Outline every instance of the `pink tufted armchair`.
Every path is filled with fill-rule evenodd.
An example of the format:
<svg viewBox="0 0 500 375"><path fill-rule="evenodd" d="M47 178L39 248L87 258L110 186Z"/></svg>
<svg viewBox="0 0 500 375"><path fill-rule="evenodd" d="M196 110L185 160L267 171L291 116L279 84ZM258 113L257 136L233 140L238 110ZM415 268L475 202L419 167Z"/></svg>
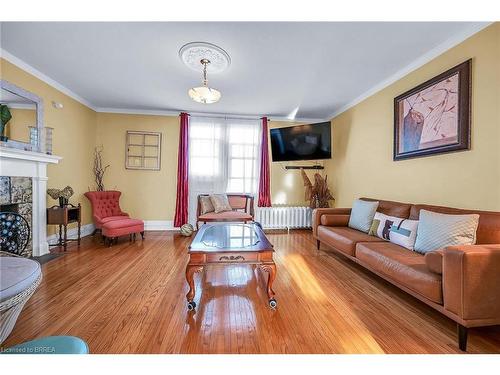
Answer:
<svg viewBox="0 0 500 375"><path fill-rule="evenodd" d="M89 200L92 206L93 218L96 229L96 231L100 231L104 223L111 221L124 219L129 217L129 215L121 210L118 202L122 192L109 190L111 191L91 191L84 194Z"/></svg>

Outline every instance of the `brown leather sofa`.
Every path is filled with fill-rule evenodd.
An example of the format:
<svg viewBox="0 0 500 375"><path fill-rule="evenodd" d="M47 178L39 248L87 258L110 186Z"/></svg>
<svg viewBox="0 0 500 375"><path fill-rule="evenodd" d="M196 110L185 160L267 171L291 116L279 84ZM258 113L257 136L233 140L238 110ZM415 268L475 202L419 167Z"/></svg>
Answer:
<svg viewBox="0 0 500 375"><path fill-rule="evenodd" d="M418 253L348 227L351 208L324 208L313 210L313 233L319 250L321 243L354 261L457 322L459 346L461 350L466 350L468 328L500 324L500 212L480 211L378 200L380 203L377 211L388 215L418 220L421 209L448 214L466 214L475 213L480 215L476 245L448 247L422 255ZM361 198L365 200L375 201L375 199Z"/></svg>

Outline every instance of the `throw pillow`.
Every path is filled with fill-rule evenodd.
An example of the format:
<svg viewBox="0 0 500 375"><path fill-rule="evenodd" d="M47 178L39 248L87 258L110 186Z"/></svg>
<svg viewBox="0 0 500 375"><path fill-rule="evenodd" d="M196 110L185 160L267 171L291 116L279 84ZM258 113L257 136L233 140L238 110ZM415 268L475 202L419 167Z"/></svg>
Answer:
<svg viewBox="0 0 500 375"><path fill-rule="evenodd" d="M403 219L397 217L389 216L379 212L376 212L371 226L369 232L370 235L376 236L382 239L389 241L390 237L389 238L391 228L393 224L395 225L399 225Z"/></svg>
<svg viewBox="0 0 500 375"><path fill-rule="evenodd" d="M418 225L418 221L389 216L379 212L376 212L370 229L369 234L401 246L413 251L415 242Z"/></svg>
<svg viewBox="0 0 500 375"><path fill-rule="evenodd" d="M379 203L378 201L375 202L360 200L359 199L354 201L348 225L351 228L359 230L365 233L368 233L372 224L374 216L378 207Z"/></svg>
<svg viewBox="0 0 500 375"><path fill-rule="evenodd" d="M215 209L211 201L210 196L201 196L200 199L200 210L202 215L210 212L214 212L216 210Z"/></svg>
<svg viewBox="0 0 500 375"><path fill-rule="evenodd" d="M390 229L389 238L390 242L401 246L406 248L410 250L414 250L415 243L419 224L418 220L403 219L399 224L393 224Z"/></svg>
<svg viewBox="0 0 500 375"><path fill-rule="evenodd" d="M417 236L415 246L415 251L424 254L427 252L443 248L450 246L475 244L476 240L476 232L479 221L479 215L475 214L461 215L452 215L433 212L425 210L420 210L420 220L417 232Z"/></svg>
<svg viewBox="0 0 500 375"><path fill-rule="evenodd" d="M215 213L218 213L228 211L232 211L232 207L229 203L227 195L223 194L214 194L209 196L212 204L214 208Z"/></svg>

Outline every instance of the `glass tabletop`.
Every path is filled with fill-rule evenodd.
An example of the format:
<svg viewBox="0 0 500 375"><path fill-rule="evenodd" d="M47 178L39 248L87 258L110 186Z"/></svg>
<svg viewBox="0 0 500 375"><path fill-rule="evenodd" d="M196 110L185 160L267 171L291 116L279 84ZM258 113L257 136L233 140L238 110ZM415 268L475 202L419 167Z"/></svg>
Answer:
<svg viewBox="0 0 500 375"><path fill-rule="evenodd" d="M222 249L241 248L250 247L254 246L260 242L260 238L255 229L254 225L250 224L236 224L214 225L210 226L204 231L200 241L202 244L208 247L213 247Z"/></svg>

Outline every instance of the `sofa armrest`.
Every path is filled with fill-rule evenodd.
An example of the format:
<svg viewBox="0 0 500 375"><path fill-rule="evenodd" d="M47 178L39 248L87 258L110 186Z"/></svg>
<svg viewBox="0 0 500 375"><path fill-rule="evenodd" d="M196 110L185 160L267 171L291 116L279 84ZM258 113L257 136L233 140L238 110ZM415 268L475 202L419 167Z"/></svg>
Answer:
<svg viewBox="0 0 500 375"><path fill-rule="evenodd" d="M346 226L349 220L349 217L351 212L351 208L318 208L313 210L312 217L312 224L313 234L316 238L317 234L317 226L321 225L322 217L326 217L324 220L328 219L325 224L332 226Z"/></svg>
<svg viewBox="0 0 500 375"><path fill-rule="evenodd" d="M444 308L465 320L476 320L488 324L495 324L494 321L500 322L500 244L493 245L481 245L453 246L445 248L443 252L443 286Z"/></svg>

